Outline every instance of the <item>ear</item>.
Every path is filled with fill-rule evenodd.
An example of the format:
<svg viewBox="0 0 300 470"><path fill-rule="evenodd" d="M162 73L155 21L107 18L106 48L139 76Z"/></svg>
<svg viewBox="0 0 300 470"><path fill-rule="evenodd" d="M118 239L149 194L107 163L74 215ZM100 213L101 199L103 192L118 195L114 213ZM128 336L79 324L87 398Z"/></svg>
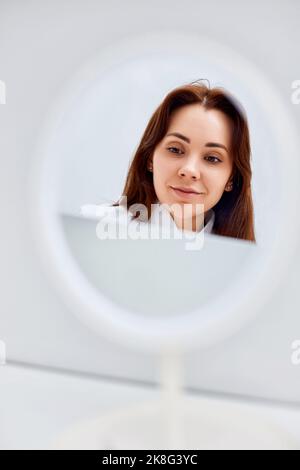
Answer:
<svg viewBox="0 0 300 470"><path fill-rule="evenodd" d="M147 169L151 172L153 171L153 164L151 160L150 160L147 165Z"/></svg>
<svg viewBox="0 0 300 470"><path fill-rule="evenodd" d="M227 183L225 187L225 191L230 192L233 188L233 183L231 179L227 182Z"/></svg>

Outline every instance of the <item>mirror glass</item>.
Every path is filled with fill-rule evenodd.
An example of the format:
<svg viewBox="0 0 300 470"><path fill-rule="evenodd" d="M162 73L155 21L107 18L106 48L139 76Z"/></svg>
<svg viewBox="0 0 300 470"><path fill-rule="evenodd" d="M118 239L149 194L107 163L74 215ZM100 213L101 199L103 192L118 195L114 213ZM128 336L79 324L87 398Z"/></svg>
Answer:
<svg viewBox="0 0 300 470"><path fill-rule="evenodd" d="M186 48L181 38L176 47L155 47L148 41L134 52L132 41L128 49L120 47L119 57L115 48L112 60L108 52L85 66L66 87L55 109L47 142L47 186L44 190L64 236L70 254L87 281L100 293L120 308L149 318L184 314L204 307L238 282L262 253L268 253L270 237L276 231L277 207L274 201L280 200L282 179L277 138L253 81L242 78L242 65L232 67L232 61L226 59L222 47L209 49L201 40L198 48ZM187 249L188 234L179 239L99 239L97 229L99 219L92 213L82 213L82 206L107 207L120 199L131 162L153 113L171 90L196 81L204 83L208 81L210 87L223 87L242 104L246 114L250 135L252 179L251 188L254 216L255 242L202 231L198 249ZM193 171L196 153L184 146L185 151L190 153L183 170ZM187 172L181 181L195 181L205 187L205 169L202 178L194 179ZM154 161L156 178L159 172L158 160Z"/></svg>

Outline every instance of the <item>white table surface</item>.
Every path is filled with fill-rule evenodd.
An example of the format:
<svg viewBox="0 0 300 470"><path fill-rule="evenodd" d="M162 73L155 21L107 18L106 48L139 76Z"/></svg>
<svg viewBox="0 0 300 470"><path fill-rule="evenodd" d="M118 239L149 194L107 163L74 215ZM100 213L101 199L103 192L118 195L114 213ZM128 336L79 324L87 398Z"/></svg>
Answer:
<svg viewBox="0 0 300 470"><path fill-rule="evenodd" d="M157 388L119 381L83 376L57 371L6 364L0 367L0 388L1 392L0 409L0 449L46 449L56 436L80 421L95 417L101 413L157 397L159 392ZM231 396L210 396L206 394L200 394L206 399L221 401L225 404L233 400L237 403L242 403L245 407L259 412L270 418L287 431L300 443L300 407L264 402L241 401Z"/></svg>

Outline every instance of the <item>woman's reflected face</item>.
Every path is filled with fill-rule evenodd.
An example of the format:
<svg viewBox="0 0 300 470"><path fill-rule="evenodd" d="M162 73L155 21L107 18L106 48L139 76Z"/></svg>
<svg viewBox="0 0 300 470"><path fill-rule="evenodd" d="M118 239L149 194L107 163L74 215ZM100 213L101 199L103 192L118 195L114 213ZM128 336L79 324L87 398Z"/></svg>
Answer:
<svg viewBox="0 0 300 470"><path fill-rule="evenodd" d="M217 109L207 110L200 104L196 103L179 108L172 114L166 135L156 147L153 156L152 165L154 187L159 202L170 205L178 203L181 207L185 204L192 204L193 217L195 216L196 204L203 204L205 214L216 205L221 198L226 187L232 173L233 163L231 152L231 143L233 124L229 117ZM186 193L173 188L181 187L195 191L195 193ZM199 205L196 212L199 213Z"/></svg>

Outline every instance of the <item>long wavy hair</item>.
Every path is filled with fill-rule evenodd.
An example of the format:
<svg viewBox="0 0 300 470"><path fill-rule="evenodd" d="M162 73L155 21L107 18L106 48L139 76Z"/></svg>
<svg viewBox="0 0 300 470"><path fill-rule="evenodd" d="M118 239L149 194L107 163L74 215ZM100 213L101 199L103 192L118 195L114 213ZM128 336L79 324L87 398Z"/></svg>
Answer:
<svg viewBox="0 0 300 470"><path fill-rule="evenodd" d="M151 217L151 204L157 203L157 198L153 182L153 173L148 170L147 165L153 154L156 147L165 136L169 127L170 118L173 112L179 108L190 104L199 103L207 110L214 109L221 111L233 121L232 149L233 157L233 168L231 178L234 188L230 191L224 191L222 197L213 208L215 215L215 220L212 233L223 236L247 240L255 242L254 225L254 215L251 188L251 182L252 174L250 162L251 154L249 132L246 114L241 104L226 90L222 87L210 87L198 80L197 81L175 88L166 95L151 117L131 162L121 198L111 206L119 206L122 196L127 196L127 207L142 204L147 207L149 218ZM139 217L138 210L133 217Z"/></svg>

